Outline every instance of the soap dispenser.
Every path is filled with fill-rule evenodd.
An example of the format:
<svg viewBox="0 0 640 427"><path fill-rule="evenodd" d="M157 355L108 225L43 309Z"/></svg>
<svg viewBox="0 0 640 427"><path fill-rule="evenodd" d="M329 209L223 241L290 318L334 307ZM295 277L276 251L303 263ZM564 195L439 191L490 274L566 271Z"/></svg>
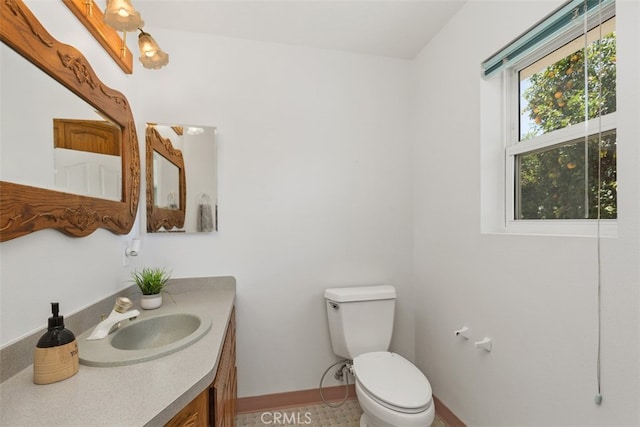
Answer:
<svg viewBox="0 0 640 427"><path fill-rule="evenodd" d="M34 351L34 371L33 380L35 384L48 384L64 380L76 374L79 369L79 358L77 341L73 333L64 327L64 317L59 315L59 302L51 303L52 316L48 320L48 331L40 338Z"/></svg>

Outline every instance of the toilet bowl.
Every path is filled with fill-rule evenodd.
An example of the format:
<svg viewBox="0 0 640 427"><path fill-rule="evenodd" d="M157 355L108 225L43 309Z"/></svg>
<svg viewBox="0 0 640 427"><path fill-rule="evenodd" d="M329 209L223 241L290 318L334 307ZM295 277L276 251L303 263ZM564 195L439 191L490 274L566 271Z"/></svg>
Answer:
<svg viewBox="0 0 640 427"><path fill-rule="evenodd" d="M353 362L353 370L356 380L356 393L363 412L360 422L360 427L419 427L430 426L435 416L435 410L432 398L432 392L429 382L419 369L410 362L398 354L387 352L370 352L356 357Z"/></svg>
<svg viewBox="0 0 640 427"><path fill-rule="evenodd" d="M363 412L360 422L360 427L429 427L435 418L435 411L430 384L426 377L417 367L400 355L388 351L393 328L396 293L394 286L384 285L325 289L326 306L332 346L335 354L353 361L351 370L356 379L356 394Z"/></svg>

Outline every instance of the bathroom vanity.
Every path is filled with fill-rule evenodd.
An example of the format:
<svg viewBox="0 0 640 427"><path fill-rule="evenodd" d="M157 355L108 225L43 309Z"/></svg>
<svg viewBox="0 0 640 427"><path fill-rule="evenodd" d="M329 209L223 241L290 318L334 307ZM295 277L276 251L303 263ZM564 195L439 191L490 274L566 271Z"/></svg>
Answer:
<svg viewBox="0 0 640 427"><path fill-rule="evenodd" d="M196 427L214 426L219 427L233 427L236 409L237 391L236 367L235 362L235 350L236 346L235 337L235 310L232 310L221 354L218 361L218 366L214 380L209 387L188 404L165 425L169 427L189 426Z"/></svg>
<svg viewBox="0 0 640 427"><path fill-rule="evenodd" d="M78 374L66 380L48 385L33 384L33 370L32 365L0 384L0 426L46 425L137 426L187 425L198 426L232 426L234 421L236 392L235 341L235 279L231 277L203 278L173 279L169 290L176 304L167 297L162 307L156 310L142 311L139 319L176 312L206 313L212 320L210 329L204 336L186 348L156 359L124 366L100 367L81 365Z"/></svg>

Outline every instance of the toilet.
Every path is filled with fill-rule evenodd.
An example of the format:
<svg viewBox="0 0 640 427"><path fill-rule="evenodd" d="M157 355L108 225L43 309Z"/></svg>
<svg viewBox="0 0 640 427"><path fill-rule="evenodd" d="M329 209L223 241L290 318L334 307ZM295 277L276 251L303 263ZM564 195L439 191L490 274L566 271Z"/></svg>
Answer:
<svg viewBox="0 0 640 427"><path fill-rule="evenodd" d="M326 289L324 293L330 333L333 350L336 355L352 361L352 371L356 380L356 394L363 412L360 422L360 427L421 427L430 426L435 416L435 410L430 383L423 373L408 360L397 354L388 351L393 331L396 292L394 286L384 285L375 286L347 287Z"/></svg>

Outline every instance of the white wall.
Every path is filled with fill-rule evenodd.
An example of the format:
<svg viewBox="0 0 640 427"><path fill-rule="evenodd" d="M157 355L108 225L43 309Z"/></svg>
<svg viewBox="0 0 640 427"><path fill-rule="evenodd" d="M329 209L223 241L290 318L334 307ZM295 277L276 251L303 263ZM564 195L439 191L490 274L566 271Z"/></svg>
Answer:
<svg viewBox="0 0 640 427"><path fill-rule="evenodd" d="M638 60L640 15L637 2L623 1L617 4L618 54L618 122L619 218L618 238L603 240L602 335L602 407L592 402L596 392L596 242L594 238L544 237L486 234L480 233L480 118L480 63L559 5L561 1L487 2L469 2L416 59L416 113L417 139L413 150L416 306L416 356L419 365L429 377L436 395L467 424L480 426L571 425L639 425L638 401L639 295L639 220L638 130L639 104L638 77L640 70ZM473 348L473 344L454 337L452 331L464 325L470 326L473 341L488 336L495 342L491 354Z"/></svg>
<svg viewBox="0 0 640 427"><path fill-rule="evenodd" d="M328 286L390 282L398 286L404 304L410 304L411 243L409 130L410 62L372 57L166 31L154 31L154 36L170 54L171 64L160 72L137 69L136 119L139 127L146 121L186 123L217 126L220 172L219 212L220 232L213 235L148 235L144 243L149 257L173 270L175 275L233 274L238 280L238 352L239 390L242 397L316 387L323 371L334 360L328 337L322 292ZM413 357L413 334L411 310L399 315L397 348Z"/></svg>
<svg viewBox="0 0 640 427"><path fill-rule="evenodd" d="M97 75L126 94L132 106L139 138L144 138L144 122L201 124L218 127L220 173L220 233L193 235L142 235L142 254L127 267L121 265L122 246L126 239L101 230L86 238L74 239L48 229L0 245L2 289L1 316L3 345L45 325L50 301L59 300L64 315L74 312L124 286L130 269L150 265L166 267L177 277L220 275L235 275L237 282L239 396L244 396L316 388L322 372L335 360L329 342L322 291L331 286L388 283L396 285L401 297L394 348L413 359L413 320L411 306L411 241L410 128L411 62L405 61L167 31L148 29L170 55L170 65L159 71L144 70L136 59L133 76L124 76L92 40L61 3L38 15L60 40L87 39L90 63L98 57ZM138 220L145 214L142 200ZM36 11L47 7L39 3L33 7Z"/></svg>

